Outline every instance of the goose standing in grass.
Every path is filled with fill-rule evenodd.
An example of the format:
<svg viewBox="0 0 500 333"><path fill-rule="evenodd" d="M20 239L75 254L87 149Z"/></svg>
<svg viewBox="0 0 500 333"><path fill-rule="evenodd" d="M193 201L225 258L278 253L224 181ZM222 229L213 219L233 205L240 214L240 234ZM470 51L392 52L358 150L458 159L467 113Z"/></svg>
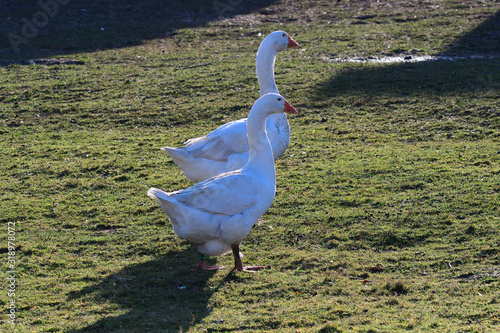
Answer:
<svg viewBox="0 0 500 333"><path fill-rule="evenodd" d="M196 183L210 178L222 173L239 169L245 165L248 160L249 148L247 134L246 118L227 123L205 136L187 140L181 148L166 147L162 148L182 170L185 176L190 180ZM270 93L279 94L274 77L274 65L277 52L299 46L286 32L277 31L268 35L262 42L259 47L256 58L256 69L260 92L260 96ZM266 123L267 131L272 147L275 160L284 153L290 142L290 130L286 115L282 113L269 116Z"/></svg>
<svg viewBox="0 0 500 333"><path fill-rule="evenodd" d="M247 236L257 219L266 212L273 202L275 195L276 178L273 151L266 132L266 118L274 114L280 114L284 112L298 113L280 94L269 93L259 98L252 107L246 122L249 147L249 158L243 168L218 175L186 189L168 193L156 188L151 188L147 195L156 200L169 217L175 233L180 237L187 240L197 246L200 256L197 267L203 270L211 270L223 268L219 266L206 266L204 255L215 256L232 251L234 255L235 265L233 270L258 270L264 266L243 267L240 257L239 248L241 242Z"/></svg>

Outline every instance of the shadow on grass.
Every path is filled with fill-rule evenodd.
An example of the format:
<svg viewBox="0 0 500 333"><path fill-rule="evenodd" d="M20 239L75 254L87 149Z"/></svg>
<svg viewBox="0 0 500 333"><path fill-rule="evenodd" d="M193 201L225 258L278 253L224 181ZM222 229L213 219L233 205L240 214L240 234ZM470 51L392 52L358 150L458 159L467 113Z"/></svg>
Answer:
<svg viewBox="0 0 500 333"><path fill-rule="evenodd" d="M235 277L230 273L218 286L210 287L207 282L214 276L214 271L200 271L196 269L192 249L182 252L172 252L158 259L125 267L120 271L107 277L102 281L72 293L68 297L68 301L74 301L87 302L97 304L99 313L104 313L104 318L89 324L85 327L71 332L98 332L127 331L142 332L187 330L191 326L201 322L211 312L207 305L213 293ZM105 316L106 312L115 310L127 312L118 316Z"/></svg>
<svg viewBox="0 0 500 333"><path fill-rule="evenodd" d="M21 62L25 60L64 54L71 54L136 45L145 40L172 36L177 29L204 25L207 22L253 12L271 5L276 0L194 0L190 1L174 0L169 1L153 0L84 0L80 1L70 0L3 0L0 6L0 60Z"/></svg>
<svg viewBox="0 0 500 333"><path fill-rule="evenodd" d="M356 64L352 67L348 66L339 73L320 85L316 95L320 99L349 94L350 95L356 94L372 96L378 96L382 94L401 96L417 94L423 92L438 95L447 94L467 90L498 90L500 86L500 73L498 65L500 54L500 11L473 30L467 33L442 54L438 55L438 59L418 62L408 62L380 65L360 66ZM407 54L408 60L412 58L412 54Z"/></svg>

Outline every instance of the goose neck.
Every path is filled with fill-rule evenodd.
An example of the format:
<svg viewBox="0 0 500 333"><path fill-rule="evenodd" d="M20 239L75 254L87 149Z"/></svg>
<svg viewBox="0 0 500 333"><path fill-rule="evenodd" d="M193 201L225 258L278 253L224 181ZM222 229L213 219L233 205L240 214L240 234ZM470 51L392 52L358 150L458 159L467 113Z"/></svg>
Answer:
<svg viewBox="0 0 500 333"><path fill-rule="evenodd" d="M268 93L279 93L275 82L274 73L274 67L275 59L277 51L269 45L267 45L263 42L259 48L256 59L256 69L258 81L260 89L260 94L261 96Z"/></svg>
<svg viewBox="0 0 500 333"><path fill-rule="evenodd" d="M257 166L259 170L267 170L270 172L269 176L274 175L274 161L272 148L267 135L266 128L266 119L268 115L257 111L259 110L252 109L247 120L247 130L249 146L249 159L247 167Z"/></svg>

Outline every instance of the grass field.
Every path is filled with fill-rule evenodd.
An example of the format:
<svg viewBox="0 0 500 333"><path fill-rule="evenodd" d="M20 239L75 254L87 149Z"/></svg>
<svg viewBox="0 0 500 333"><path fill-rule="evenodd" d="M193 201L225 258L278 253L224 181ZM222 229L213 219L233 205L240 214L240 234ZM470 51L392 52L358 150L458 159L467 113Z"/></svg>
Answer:
<svg viewBox="0 0 500 333"><path fill-rule="evenodd" d="M0 293L0 332L500 332L500 70L500 15L497 1L446 0L406 1L226 1L167 1L62 1L44 11L39 2L6 0L0 13L0 152L2 287ZM290 148L277 163L277 193L274 203L242 244L243 263L267 266L256 274L196 271L197 250L175 235L165 214L145 193L151 186L174 191L192 185L159 147L180 145L187 139L202 135L229 121L245 117L258 95L254 56L262 39L273 30L286 30L302 47L277 54L276 79L279 90L300 113L289 118L292 132ZM455 59L403 63L349 62L352 58L370 59L389 56L415 57L422 55L447 56ZM232 255L208 259L210 263L232 266ZM15 302L15 319L9 318L11 302ZM42 26L29 30L29 23Z"/></svg>

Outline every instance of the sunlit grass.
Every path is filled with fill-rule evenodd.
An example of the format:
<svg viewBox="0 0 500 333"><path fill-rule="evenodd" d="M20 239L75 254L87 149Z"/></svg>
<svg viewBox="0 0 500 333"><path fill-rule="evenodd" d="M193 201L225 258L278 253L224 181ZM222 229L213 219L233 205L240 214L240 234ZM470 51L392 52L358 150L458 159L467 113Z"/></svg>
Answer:
<svg viewBox="0 0 500 333"><path fill-rule="evenodd" d="M496 58L467 59L474 51L498 55L498 47L489 43L495 27L495 3L441 1L438 8L431 3L303 2L282 1L244 15L174 28L166 37L145 38L142 43L52 56L60 63L28 65L18 60L0 68L0 131L2 223L16 223L17 315L15 331L38 332L199 332L254 331L271 332L491 332L499 329L500 124L498 97L500 77ZM202 135L229 121L246 116L258 93L253 57L263 36L274 30L285 29L302 47L278 54L275 77L280 91L300 113L289 118L292 132L290 147L277 163L277 194L274 203L241 245L245 263L267 266L257 274L196 271L196 249L175 235L164 213L145 193L152 186L174 191L192 185L159 147L179 145L190 138ZM357 64L333 62L329 57L360 57L408 54L415 48L422 54L452 53L464 56L464 60L393 64ZM6 316L9 297L1 291L0 331L13 331ZM208 259L231 268L232 256ZM6 232L0 234L0 253L8 253ZM141 41L141 30L132 39Z"/></svg>

